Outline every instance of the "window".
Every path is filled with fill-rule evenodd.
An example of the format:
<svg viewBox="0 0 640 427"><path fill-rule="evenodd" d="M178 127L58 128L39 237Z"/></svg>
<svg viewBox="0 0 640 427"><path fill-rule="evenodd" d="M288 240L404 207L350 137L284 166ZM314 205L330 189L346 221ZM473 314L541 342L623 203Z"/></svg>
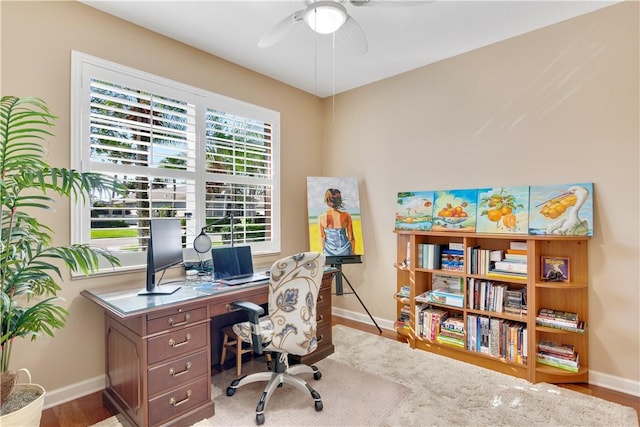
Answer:
<svg viewBox="0 0 640 427"><path fill-rule="evenodd" d="M183 218L184 248L190 248L195 237L205 225L214 245L234 243L251 245L254 253L271 253L280 251L279 208L279 113L75 52L72 57L72 167L79 170L104 173L118 178L128 189L127 195L95 194L87 205L75 207L72 213L72 241L108 248L119 256L125 269L145 265L149 222L151 218L174 217Z"/></svg>

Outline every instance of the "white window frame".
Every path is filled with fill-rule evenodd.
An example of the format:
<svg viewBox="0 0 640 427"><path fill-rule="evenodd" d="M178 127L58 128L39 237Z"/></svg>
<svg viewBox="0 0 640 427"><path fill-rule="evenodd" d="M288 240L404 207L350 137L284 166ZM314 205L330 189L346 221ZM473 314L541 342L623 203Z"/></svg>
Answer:
<svg viewBox="0 0 640 427"><path fill-rule="evenodd" d="M88 112L90 108L90 90L89 83L91 78L98 78L157 94L187 101L196 105L196 148L202 155L197 155L198 163L195 175L197 190L197 194L204 194L205 178L204 144L205 112L208 107L220 111L272 124L271 142L273 162L272 166L271 241L251 243L253 255L280 253L281 248L280 199L280 116L279 112L221 95L76 51L72 51L71 60L71 104L70 119L71 141L71 168L81 171L90 171L90 152L88 148L90 131ZM88 204L77 203L71 206L71 243L91 243L91 213ZM146 267L146 252L130 253L120 252L116 254L123 265L115 269L107 264L101 266L99 273L127 271ZM187 221L187 234L192 238L199 233L205 222L205 204L203 196L197 203L192 219ZM185 248L185 259L193 257L193 249Z"/></svg>

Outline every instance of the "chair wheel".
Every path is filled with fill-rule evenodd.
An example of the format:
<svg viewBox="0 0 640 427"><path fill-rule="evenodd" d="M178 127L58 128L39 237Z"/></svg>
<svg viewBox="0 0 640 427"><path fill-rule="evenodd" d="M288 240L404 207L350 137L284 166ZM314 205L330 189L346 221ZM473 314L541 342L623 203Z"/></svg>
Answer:
<svg viewBox="0 0 640 427"><path fill-rule="evenodd" d="M322 373L319 371L317 371L313 373L314 380L320 380L322 377Z"/></svg>
<svg viewBox="0 0 640 427"><path fill-rule="evenodd" d="M323 407L323 405L322 401L318 401L320 400L316 401L315 402L315 410L318 411L322 411Z"/></svg>
<svg viewBox="0 0 640 427"><path fill-rule="evenodd" d="M229 397L234 395L236 390L236 389L232 387L228 387L226 390L226 395L229 396Z"/></svg>
<svg viewBox="0 0 640 427"><path fill-rule="evenodd" d="M265 420L265 418L264 414L257 414L256 417L256 424L258 425L260 425L264 424Z"/></svg>

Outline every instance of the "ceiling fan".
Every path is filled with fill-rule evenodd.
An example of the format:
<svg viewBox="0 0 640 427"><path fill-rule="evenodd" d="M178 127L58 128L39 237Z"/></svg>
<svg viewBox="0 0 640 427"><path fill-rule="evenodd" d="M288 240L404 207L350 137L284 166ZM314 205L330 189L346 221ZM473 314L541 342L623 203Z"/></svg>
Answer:
<svg viewBox="0 0 640 427"><path fill-rule="evenodd" d="M368 45L366 35L355 19L348 14L345 4L358 7L365 6L390 6L415 5L423 2L409 1L387 1L365 0L305 0L305 8L294 12L279 22L262 36L258 43L259 47L269 47L284 39L293 28L300 24L305 23L314 31L320 34L330 34L335 32L337 40L353 53L362 55L368 51Z"/></svg>

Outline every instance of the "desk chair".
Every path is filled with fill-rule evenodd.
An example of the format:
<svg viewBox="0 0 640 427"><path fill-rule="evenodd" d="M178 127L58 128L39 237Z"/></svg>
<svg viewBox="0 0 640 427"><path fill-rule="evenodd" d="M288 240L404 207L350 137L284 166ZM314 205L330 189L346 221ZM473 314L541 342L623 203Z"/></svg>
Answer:
<svg viewBox="0 0 640 427"><path fill-rule="evenodd" d="M271 352L275 365L273 371L261 372L243 376L232 381L226 392L228 396L233 396L238 388L244 385L260 381L268 381L256 408L256 424L261 425L265 420L264 410L275 389L285 383L290 384L309 394L314 401L316 411L321 411L323 407L320 395L304 380L296 375L304 373L313 374L314 380L319 380L322 375L316 366L301 365L288 366L288 354L303 356L313 352L317 348L316 325L316 303L324 271L325 255L318 253L308 252L280 259L273 264L270 271L269 298L268 303L269 315L261 317L265 312L261 307L250 302L235 302L233 306L247 312L250 321L233 325L233 330L240 339L251 344L255 353Z"/></svg>

